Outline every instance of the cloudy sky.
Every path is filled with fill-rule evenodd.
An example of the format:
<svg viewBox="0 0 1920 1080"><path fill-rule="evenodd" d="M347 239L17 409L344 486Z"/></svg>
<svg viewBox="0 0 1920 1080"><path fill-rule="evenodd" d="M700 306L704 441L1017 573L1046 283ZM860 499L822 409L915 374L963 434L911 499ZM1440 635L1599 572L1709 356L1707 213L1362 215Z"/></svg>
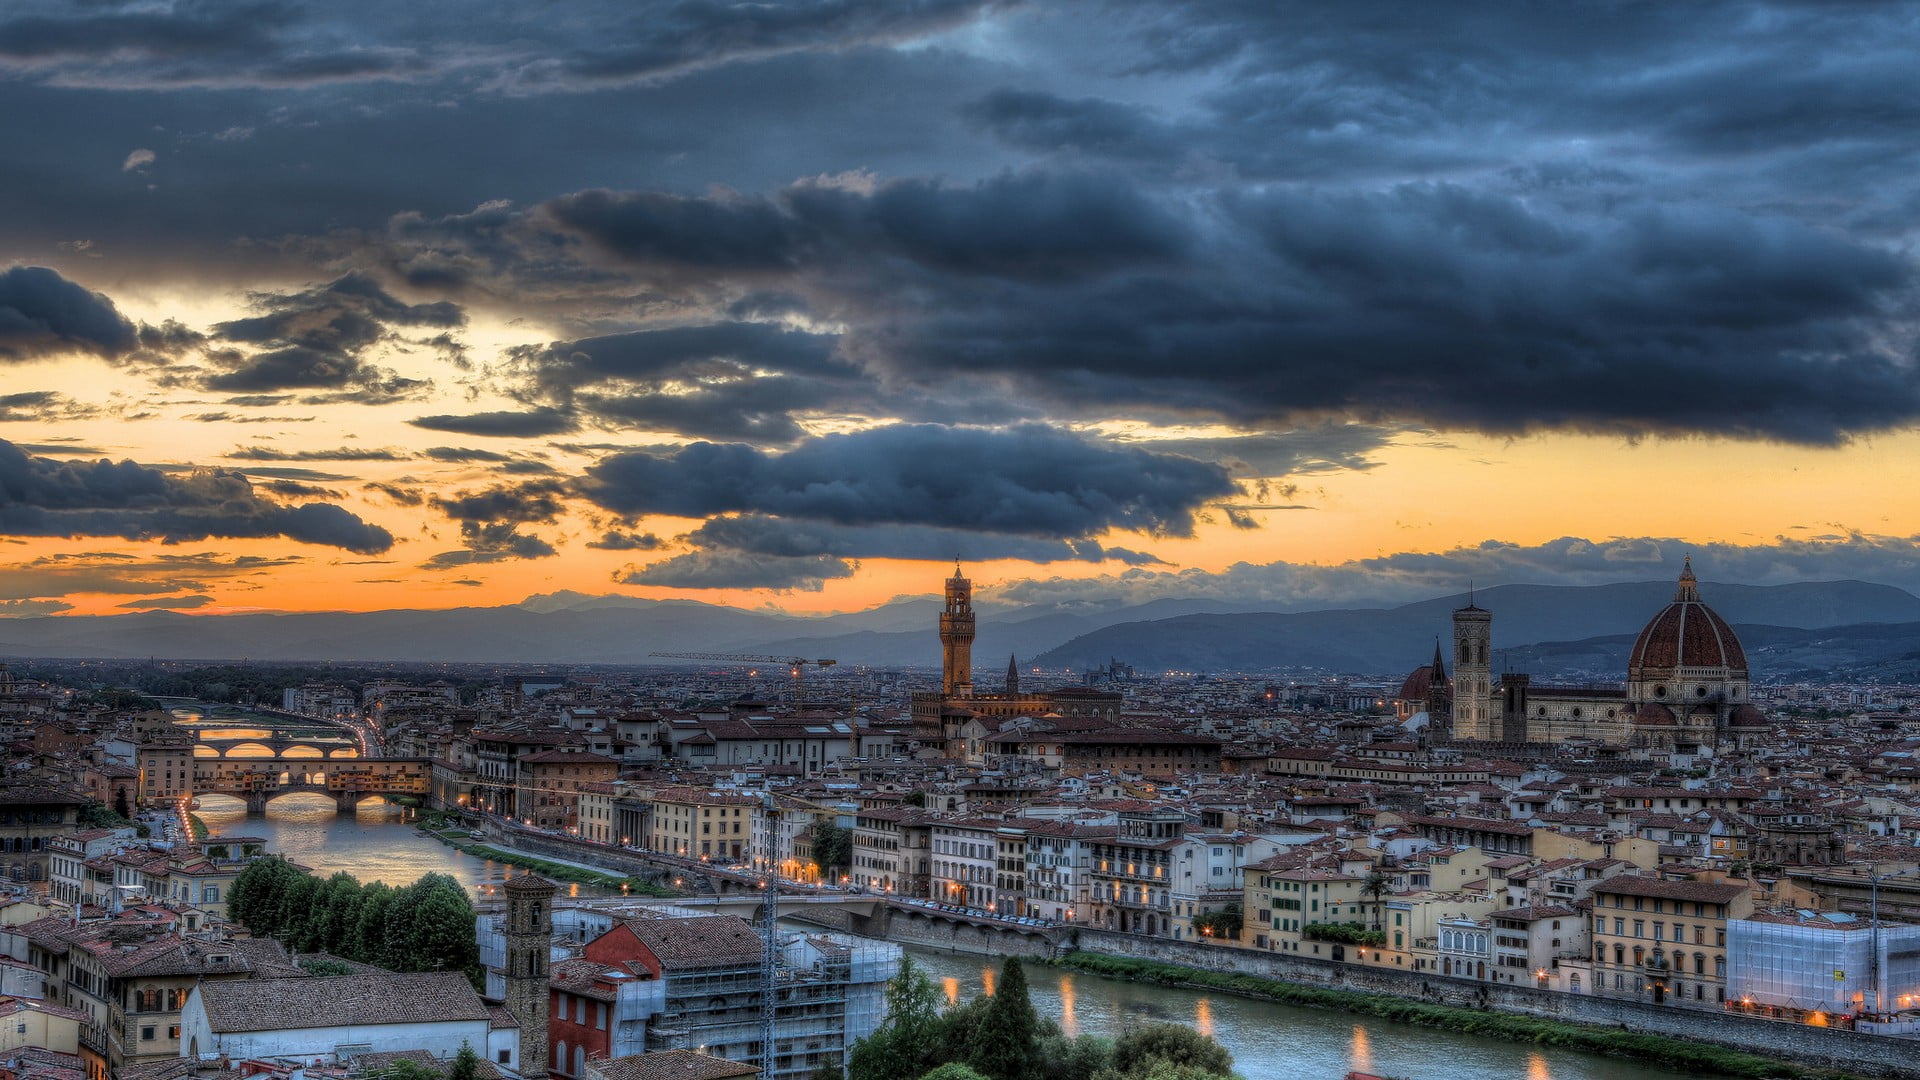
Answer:
<svg viewBox="0 0 1920 1080"><path fill-rule="evenodd" d="M1692 551L1705 578L1762 582L1856 576L1920 589L1916 240L1920 234L1920 8L1874 3L1482 4L1187 2L404 3L19 0L0 8L0 201L0 614L352 609L504 603L557 588L826 612L929 591L957 555L996 597L1065 603L1197 594L1289 604L1446 593L1474 580L1576 582L1665 578Z"/></svg>

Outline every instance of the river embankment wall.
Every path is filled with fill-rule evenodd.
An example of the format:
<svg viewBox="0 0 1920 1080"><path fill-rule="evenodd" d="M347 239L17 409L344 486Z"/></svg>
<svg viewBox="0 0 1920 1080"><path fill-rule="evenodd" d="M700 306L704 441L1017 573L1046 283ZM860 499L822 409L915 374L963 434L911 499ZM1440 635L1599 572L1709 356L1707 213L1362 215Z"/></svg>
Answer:
<svg viewBox="0 0 1920 1080"><path fill-rule="evenodd" d="M1392 967L1366 965L1232 947L1083 929L1074 942L1080 950L1214 971L1256 976L1303 985L1386 994L1408 999L1610 1027L1701 1042L1855 1074L1894 1078L1920 1078L1920 1040L1780 1022L1716 1011L1462 979Z"/></svg>

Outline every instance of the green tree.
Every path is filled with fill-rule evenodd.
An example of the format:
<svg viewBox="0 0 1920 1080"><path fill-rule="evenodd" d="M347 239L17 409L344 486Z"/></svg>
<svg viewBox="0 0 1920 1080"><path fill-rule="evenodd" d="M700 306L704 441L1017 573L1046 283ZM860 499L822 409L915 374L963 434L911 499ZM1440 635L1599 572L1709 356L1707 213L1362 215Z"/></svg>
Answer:
<svg viewBox="0 0 1920 1080"><path fill-rule="evenodd" d="M1039 1032L1038 1018L1031 1002L1022 963L1018 957L1009 957L1003 964L999 981L976 1029L969 1038L966 1062L991 1080L1040 1080L1035 1051Z"/></svg>
<svg viewBox="0 0 1920 1080"><path fill-rule="evenodd" d="M316 917L309 933L309 951L326 951L342 956L350 946L366 888L355 878L344 872L337 872L324 883L317 901Z"/></svg>
<svg viewBox="0 0 1920 1080"><path fill-rule="evenodd" d="M823 818L816 821L809 832L814 861L818 865L823 876L830 880L836 877L836 871L845 871L851 864L852 834L829 819Z"/></svg>
<svg viewBox="0 0 1920 1080"><path fill-rule="evenodd" d="M474 910L457 883L445 875L429 874L413 887L420 889L420 900L413 908L405 963L401 971L460 971L472 978L479 969Z"/></svg>
<svg viewBox="0 0 1920 1080"><path fill-rule="evenodd" d="M1204 914L1194 919L1194 925L1202 931L1204 935L1214 939L1235 940L1239 938L1243 923L1243 909L1239 903L1232 903L1224 906L1221 910Z"/></svg>
<svg viewBox="0 0 1920 1080"><path fill-rule="evenodd" d="M126 788L123 786L116 788L113 804L114 812L124 819L131 819L131 811Z"/></svg>
<svg viewBox="0 0 1920 1080"><path fill-rule="evenodd" d="M1374 916L1372 930L1383 931L1383 897L1389 886L1389 878L1376 867L1367 877L1362 886L1362 891L1373 898L1374 904Z"/></svg>
<svg viewBox="0 0 1920 1080"><path fill-rule="evenodd" d="M384 966L383 961L386 952L385 939L388 913L393 902L395 890L383 882L375 882L365 888L353 932L341 954L358 962Z"/></svg>
<svg viewBox="0 0 1920 1080"><path fill-rule="evenodd" d="M1164 1062L1172 1066L1192 1068L1205 1073L1227 1075L1232 1072L1232 1054L1211 1038L1183 1025L1154 1023L1141 1026L1121 1036L1115 1043L1113 1059L1114 1070L1127 1077L1143 1076L1157 1062Z"/></svg>
<svg viewBox="0 0 1920 1080"><path fill-rule="evenodd" d="M450 1063L446 1073L447 1080L478 1080L480 1073L480 1057L467 1041L463 1040L461 1047Z"/></svg>
<svg viewBox="0 0 1920 1080"><path fill-rule="evenodd" d="M1111 1040L1091 1035L1069 1038L1050 1022L1042 1022L1046 1029L1039 1039L1035 1055L1044 1080L1092 1080L1113 1065L1113 1044Z"/></svg>
<svg viewBox="0 0 1920 1080"><path fill-rule="evenodd" d="M938 991L909 955L903 955L899 971L886 990L887 1014L883 1025L870 1036L855 1044L849 1058L848 1080L893 1080L898 1077L916 1076L936 1061L944 1025L938 1009Z"/></svg>
<svg viewBox="0 0 1920 1080"><path fill-rule="evenodd" d="M992 1079L963 1064L949 1062L921 1075L919 1080L990 1080Z"/></svg>

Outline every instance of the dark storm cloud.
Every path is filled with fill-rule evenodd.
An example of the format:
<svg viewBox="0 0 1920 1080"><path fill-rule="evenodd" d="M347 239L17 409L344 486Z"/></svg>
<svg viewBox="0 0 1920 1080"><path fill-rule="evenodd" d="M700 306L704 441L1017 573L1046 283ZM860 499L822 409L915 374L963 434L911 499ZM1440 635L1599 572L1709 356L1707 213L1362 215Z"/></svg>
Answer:
<svg viewBox="0 0 1920 1080"><path fill-rule="evenodd" d="M412 49L346 44L328 49L313 28L299 26L299 9L279 4L216 5L189 1L163 8L138 9L120 5L83 5L75 12L62 5L36 5L59 14L22 14L0 23L0 62L21 72L36 75L61 85L125 89L178 87L297 86L420 75L430 68Z"/></svg>
<svg viewBox="0 0 1920 1080"><path fill-rule="evenodd" d="M637 332L512 350L510 367L533 395L607 422L696 437L787 443L805 433L791 414L849 410L873 402L868 379L857 367L833 357L834 336L786 330L767 324L738 322Z"/></svg>
<svg viewBox="0 0 1920 1080"><path fill-rule="evenodd" d="M1039 563L1071 561L1100 562L1110 560L1137 566L1163 562L1152 555L1081 539L1057 540L918 525L842 525L812 521L794 521L754 514L716 516L681 539L700 548L786 558L827 555L852 559L877 558L941 561L952 559L971 561L1015 559Z"/></svg>
<svg viewBox="0 0 1920 1080"><path fill-rule="evenodd" d="M746 275L779 270L808 271L883 258L960 276L984 275L1026 279L1069 277L1177 256L1187 238L1171 210L1119 177L1097 173L1005 173L968 185L912 178L873 183L859 178L795 183L772 200L722 193L694 199L639 192L589 191L551 201L540 212L613 254L669 279L723 271Z"/></svg>
<svg viewBox="0 0 1920 1080"><path fill-rule="evenodd" d="M1223 468L1185 458L1096 443L1036 424L998 430L920 425L899 425L856 433L817 437L777 455L739 444L698 443L677 450L615 454L590 467L579 488L591 502L621 515L662 514L687 517L752 512L845 525L918 525L1029 536L1080 538L1117 528L1172 535L1190 535L1196 508L1235 489Z"/></svg>
<svg viewBox="0 0 1920 1080"><path fill-rule="evenodd" d="M78 285L46 267L14 266L0 273L0 362L21 361L74 352L84 352L111 359L123 356L138 345L139 335L134 325L120 313L108 297Z"/></svg>
<svg viewBox="0 0 1920 1080"><path fill-rule="evenodd" d="M391 534L330 503L310 503L289 507L260 498L244 475L215 469L174 475L129 461L69 462L31 456L0 440L0 535L59 537L108 536L173 543L210 538L279 537L366 553L385 551L394 543Z"/></svg>
<svg viewBox="0 0 1920 1080"><path fill-rule="evenodd" d="M717 321L521 350L510 372L520 393L609 420L718 438L791 441L808 415L932 416L928 403L978 385L1059 416L1210 420L1245 427L1323 423L1327 418L1508 433L1557 428L1627 434L1694 433L1824 444L1920 419L1911 319L1916 274L1910 256L1781 214L1623 195L1604 209L1458 183L1406 183L1362 191L1316 186L1256 186L1174 191L1109 174L1024 172L972 184L801 182L770 198L587 192L530 211L529 238L550 222L650 288L688 290ZM725 320L728 313L775 296L795 312L841 328L836 340ZM1317 458L1338 460L1339 438ZM1712 385L1712 395L1667 389Z"/></svg>
<svg viewBox="0 0 1920 1080"><path fill-rule="evenodd" d="M396 298L368 276L355 271L324 286L293 293L255 293L251 299L259 314L214 325L212 335L220 341L258 350L229 357L225 351L212 354L227 369L202 380L209 390L258 394L292 390L322 390L331 394L305 400L317 403L359 397L378 401L402 399L426 388L425 382L402 378L365 360L374 345L394 339L396 327L458 328L466 322L460 307L445 300L411 305Z"/></svg>
<svg viewBox="0 0 1920 1080"><path fill-rule="evenodd" d="M505 84L519 93L551 88L586 88L613 83L662 80L709 67L795 52L847 49L862 45L906 42L956 27L975 18L995 4L978 0L906 0L884 4L863 0L810 0L774 5L725 3L717 0L682 0L668 5L634 9L626 20L601 27L590 43L569 54L535 60L508 75Z"/></svg>
<svg viewBox="0 0 1920 1080"><path fill-rule="evenodd" d="M579 428L579 420L564 410L543 407L524 411L495 411L461 415L431 415L412 419L408 423L427 429L474 436L528 438L572 432Z"/></svg>
<svg viewBox="0 0 1920 1080"><path fill-rule="evenodd" d="M727 550L711 551L702 550L690 552L615 576L618 583L689 589L762 589L780 591L821 591L826 581L851 577L856 570L852 564L831 556L799 557L764 556Z"/></svg>

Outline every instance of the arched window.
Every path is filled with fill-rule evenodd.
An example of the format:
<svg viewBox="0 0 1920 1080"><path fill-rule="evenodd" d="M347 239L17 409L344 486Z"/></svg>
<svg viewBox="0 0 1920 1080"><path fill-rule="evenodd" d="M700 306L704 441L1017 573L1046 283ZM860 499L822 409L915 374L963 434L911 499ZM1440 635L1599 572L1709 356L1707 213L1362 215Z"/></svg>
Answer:
<svg viewBox="0 0 1920 1080"><path fill-rule="evenodd" d="M554 1065L558 1071L566 1071L568 1050L567 1043L561 1039L555 1046Z"/></svg>

